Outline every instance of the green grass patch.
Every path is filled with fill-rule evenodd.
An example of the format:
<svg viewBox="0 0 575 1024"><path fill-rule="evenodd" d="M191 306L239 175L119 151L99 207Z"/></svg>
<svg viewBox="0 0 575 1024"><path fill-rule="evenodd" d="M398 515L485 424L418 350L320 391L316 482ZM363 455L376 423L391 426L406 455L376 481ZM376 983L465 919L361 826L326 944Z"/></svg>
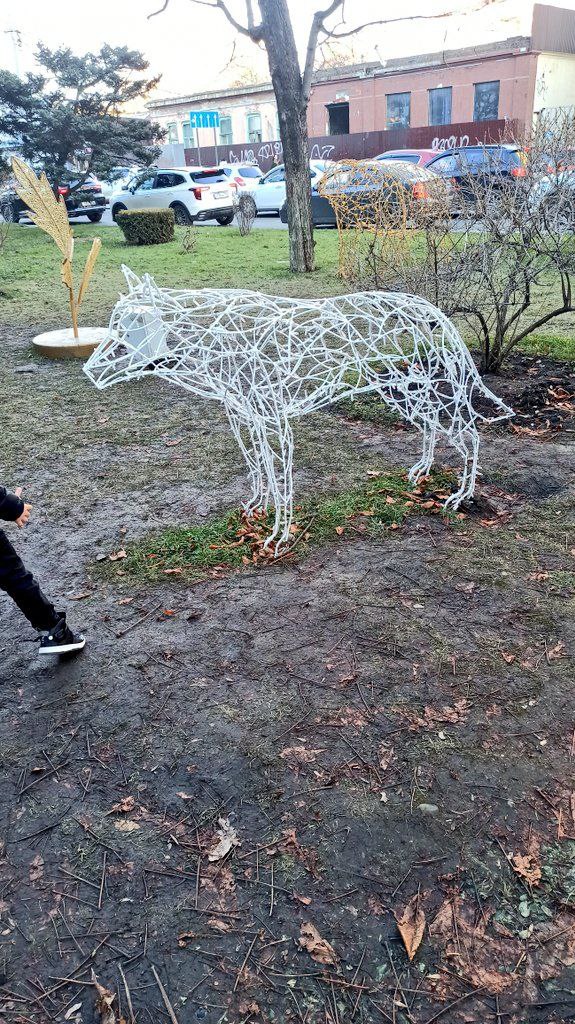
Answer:
<svg viewBox="0 0 575 1024"><path fill-rule="evenodd" d="M350 290L350 285L339 276L338 232L326 230L314 232L317 271L310 274L293 274L289 269L288 233L284 230L255 228L244 238L234 226L195 228L197 240L193 253L183 252L182 244L185 229L177 227L174 241L165 244L140 247L128 246L117 226L81 224L73 226L77 267L82 266L94 238L101 237L103 245L80 315L80 325L95 326L106 324L119 294L127 290L120 266L125 262L138 274L149 273L164 287L199 288L208 286L250 288L274 294L316 298L344 293ZM36 332L69 323L67 292L60 284L60 254L51 239L32 225L11 225L0 255L0 324L29 327ZM568 359L575 359L575 315L569 314L553 320L549 334L539 332L527 337L518 348L524 352ZM542 314L559 300L557 284L543 283L534 290L534 301L525 322ZM415 232L410 242L415 253L422 247L421 237ZM463 323L459 324L469 342L474 341ZM377 423L380 412L374 410ZM367 414L359 418L374 418Z"/></svg>
<svg viewBox="0 0 575 1024"><path fill-rule="evenodd" d="M244 238L235 227L216 227L196 228L197 242L193 255L182 252L183 229L177 227L175 241L164 244L141 247L128 246L117 226L73 225L77 266L81 266L95 237L101 237L103 245L80 315L80 325L95 326L106 323L119 294L127 290L120 266L125 263L138 274L150 273L161 287L199 288L204 287L240 287L296 296L317 297L345 292L348 286L338 276L338 248L337 231L316 232L316 271L310 274L293 274L289 269L288 233L282 230L257 228ZM0 256L0 322L32 326L43 329L68 323L67 293L60 283L60 254L50 238L32 225L12 225Z"/></svg>
<svg viewBox="0 0 575 1024"><path fill-rule="evenodd" d="M270 511L248 521L240 511L234 510L199 526L175 526L152 535L129 547L126 558L114 563L114 569L106 562L105 571L119 572L135 581L153 581L172 576L178 579L197 579L220 567L231 570L268 564L272 553L263 551L263 542L271 529L274 514ZM451 488L453 478L446 474L435 473L423 484L411 492L404 472L393 472L379 475L367 485L332 495L310 500L296 509L293 540L284 553L284 557L300 556L312 545L335 539L341 536L374 535L401 527L408 516L440 513L442 501Z"/></svg>

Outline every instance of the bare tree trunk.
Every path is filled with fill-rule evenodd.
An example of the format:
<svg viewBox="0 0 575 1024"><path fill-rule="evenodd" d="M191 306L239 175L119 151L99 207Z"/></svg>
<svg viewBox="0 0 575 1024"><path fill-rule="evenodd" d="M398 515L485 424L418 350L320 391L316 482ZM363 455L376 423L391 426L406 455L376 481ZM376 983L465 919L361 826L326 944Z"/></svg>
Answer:
<svg viewBox="0 0 575 1024"><path fill-rule="evenodd" d="M263 35L266 46L271 76L278 108L280 131L286 175L286 181L290 258L290 270L297 272L314 271L314 247L311 214L311 194L307 122L307 104L304 98L302 81L296 45L289 12L286 0L260 0Z"/></svg>

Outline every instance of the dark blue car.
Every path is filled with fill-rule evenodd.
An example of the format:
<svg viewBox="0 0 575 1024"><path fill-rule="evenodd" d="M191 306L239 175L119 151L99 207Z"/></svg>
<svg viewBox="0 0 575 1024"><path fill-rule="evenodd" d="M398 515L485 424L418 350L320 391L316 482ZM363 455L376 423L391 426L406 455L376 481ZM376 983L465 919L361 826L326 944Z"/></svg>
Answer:
<svg viewBox="0 0 575 1024"><path fill-rule="evenodd" d="M470 201L474 198L474 190L478 179L491 187L502 186L511 180L524 178L527 174L525 154L515 144L500 144L496 145L482 145L459 147L441 152L427 164L427 168L447 179L457 188L463 199Z"/></svg>

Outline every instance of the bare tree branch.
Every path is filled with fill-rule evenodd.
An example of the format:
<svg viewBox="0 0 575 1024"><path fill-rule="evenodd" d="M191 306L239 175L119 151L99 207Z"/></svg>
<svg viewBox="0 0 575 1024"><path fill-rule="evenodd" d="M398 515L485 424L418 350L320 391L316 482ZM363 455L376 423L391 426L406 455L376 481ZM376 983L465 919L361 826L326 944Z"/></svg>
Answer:
<svg viewBox="0 0 575 1024"><path fill-rule="evenodd" d="M378 19L364 23L346 31L336 31L337 25L332 29L328 29L322 24L320 31L324 33L326 38L340 39L355 35L367 28L394 24L407 21L426 20L440 20L451 16L455 13L452 9L448 9L436 14L421 14L405 15L398 17L382 19ZM481 0L478 6L474 7L471 11L466 11L466 14L473 13L485 7L497 2L499 0ZM335 9L341 5L335 5Z"/></svg>
<svg viewBox="0 0 575 1024"><path fill-rule="evenodd" d="M220 10L237 32L247 36L255 42L260 42L262 38L262 26L255 24L253 13L253 5L252 0L245 0L247 25L244 25L236 19L223 0L192 0L192 2L198 5L207 7L213 10ZM147 17L150 18L155 16L166 10L169 4L170 0L164 0L163 6L157 11L153 12Z"/></svg>
<svg viewBox="0 0 575 1024"><path fill-rule="evenodd" d="M313 16L309 34L302 80L302 93L303 103L308 104L310 96L318 41L320 31L328 35L328 31L324 25L324 20L337 10L343 8L344 0L335 0L325 9L316 11Z"/></svg>
<svg viewBox="0 0 575 1024"><path fill-rule="evenodd" d="M147 17L149 21L149 19L162 13L166 10L169 5L170 0L164 0L162 7L148 15Z"/></svg>

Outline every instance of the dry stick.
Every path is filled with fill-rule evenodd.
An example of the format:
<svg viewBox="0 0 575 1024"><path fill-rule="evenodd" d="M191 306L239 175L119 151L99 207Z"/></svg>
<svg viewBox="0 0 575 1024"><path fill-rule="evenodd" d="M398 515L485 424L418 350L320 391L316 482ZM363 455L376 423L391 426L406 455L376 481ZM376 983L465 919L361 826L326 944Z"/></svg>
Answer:
<svg viewBox="0 0 575 1024"><path fill-rule="evenodd" d="M128 985L121 963L117 965L121 976L125 991L129 1010L130 1014L130 1024L135 1024L135 1020L133 1008L130 991Z"/></svg>
<svg viewBox="0 0 575 1024"><path fill-rule="evenodd" d="M101 879L99 891L98 906L98 910L101 910L105 880L106 868L107 852L105 849L103 853L103 858Z"/></svg>
<svg viewBox="0 0 575 1024"><path fill-rule="evenodd" d="M162 603L160 601L155 607L150 610L143 616L134 622L130 624L124 629L116 632L116 638L119 639L123 637L130 631L137 626L143 622L153 614L160 608Z"/></svg>
<svg viewBox="0 0 575 1024"><path fill-rule="evenodd" d="M152 965L151 970L160 991L165 1006L172 1024L178 1024L178 1021L165 989L159 977L154 965Z"/></svg>
<svg viewBox="0 0 575 1024"><path fill-rule="evenodd" d="M274 886L274 863L272 859L271 866L271 877L270 898L269 917L271 918L273 914L274 904L274 897L275 893Z"/></svg>
<svg viewBox="0 0 575 1024"><path fill-rule="evenodd" d="M425 1024L432 1024L446 1013L465 1000L484 991L485 986L480 987L472 990L451 1003L440 1010L433 1016L426 1021Z"/></svg>
<svg viewBox="0 0 575 1024"><path fill-rule="evenodd" d="M240 981L240 978L245 968L258 936L258 933L256 933L253 938L239 971L234 984L233 990L234 994Z"/></svg>

